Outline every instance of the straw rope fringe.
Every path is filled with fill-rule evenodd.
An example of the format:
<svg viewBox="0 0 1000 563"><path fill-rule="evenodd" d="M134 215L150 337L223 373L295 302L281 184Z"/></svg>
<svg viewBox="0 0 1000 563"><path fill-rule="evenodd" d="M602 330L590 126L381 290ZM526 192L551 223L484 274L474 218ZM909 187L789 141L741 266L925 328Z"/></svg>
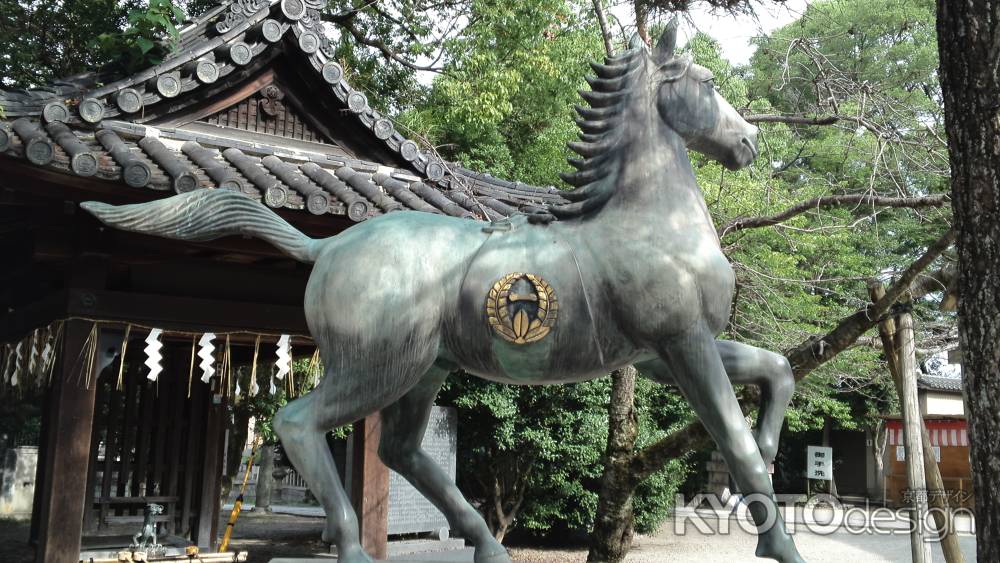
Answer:
<svg viewBox="0 0 1000 563"><path fill-rule="evenodd" d="M197 335L192 335L192 340L189 373L187 391L187 398L190 399L191 395L193 375L194 371L195 360L196 344Z"/></svg>
<svg viewBox="0 0 1000 563"><path fill-rule="evenodd" d="M11 378L20 383L15 388L35 385L40 388L51 384L57 360L65 352L62 348L67 320L90 323L89 331L67 374L76 371L76 383L88 389L99 376L96 372L101 330L120 326L125 332L120 345L115 387L119 391L124 389L125 360L133 330L150 331L159 328L143 324L76 316L53 321L46 327L34 329L19 340L0 344L0 385L11 386ZM218 332L216 336L226 336L224 353L219 363L219 392L232 399L244 394L248 397L256 396L260 390L258 374L261 342L272 337L276 343L282 337L293 337L312 342L311 336L302 334L260 332L244 330ZM249 389L240 387L239 374L233 368L233 337L253 336L253 360L250 367ZM305 381L296 381L294 370L290 369L284 386L290 398L301 394L296 387L305 383L308 388L316 387L321 376L322 362L317 348L312 354L304 372ZM195 363L197 359L197 340L204 332L162 330L162 336L189 336L192 340L189 366L187 398L191 398ZM287 348L289 357L292 353L290 342Z"/></svg>
<svg viewBox="0 0 1000 563"><path fill-rule="evenodd" d="M119 368L116 386L116 389L120 391L124 389L124 374L125 360L128 343L132 326L130 323L126 328L122 343L120 354Z"/></svg>

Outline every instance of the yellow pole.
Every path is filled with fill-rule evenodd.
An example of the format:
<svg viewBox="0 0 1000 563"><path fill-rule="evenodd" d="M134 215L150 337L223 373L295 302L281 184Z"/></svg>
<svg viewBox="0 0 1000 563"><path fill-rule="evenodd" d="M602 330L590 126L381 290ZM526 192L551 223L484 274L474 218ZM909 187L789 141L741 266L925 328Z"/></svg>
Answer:
<svg viewBox="0 0 1000 563"><path fill-rule="evenodd" d="M260 444L260 439L255 439L250 456L248 460L245 475L241 486L240 493L235 502L226 526L226 530L222 541L219 548L219 552L222 553L226 551L236 522L241 511L244 495L252 469L255 456L257 449Z"/></svg>

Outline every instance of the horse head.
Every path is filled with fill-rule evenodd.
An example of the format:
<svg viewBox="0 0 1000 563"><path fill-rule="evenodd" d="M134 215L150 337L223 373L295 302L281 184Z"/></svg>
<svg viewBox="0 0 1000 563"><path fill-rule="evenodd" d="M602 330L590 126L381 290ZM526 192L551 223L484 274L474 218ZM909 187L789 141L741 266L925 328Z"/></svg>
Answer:
<svg viewBox="0 0 1000 563"><path fill-rule="evenodd" d="M604 64L591 64L597 76L587 78L592 90L579 92L590 107L576 106L581 140L567 145L584 159L569 159L577 171L560 175L562 179L577 189L561 194L572 203L552 206L549 211L557 217L568 218L582 215L602 207L619 189L621 162L631 159L639 166L651 166L651 159L637 157L637 148L650 145L649 131L678 137L686 147L706 155L733 170L749 165L757 156L757 128L745 121L715 89L711 71L693 62L690 55L676 55L677 19L670 22L655 48L651 52L637 35L631 41L630 48L619 54L607 57Z"/></svg>
<svg viewBox="0 0 1000 563"><path fill-rule="evenodd" d="M659 84L655 102L659 115L670 128L683 138L688 148L712 158L733 171L752 164L758 154L757 145L757 128L746 121L715 88L713 74L706 68L694 63L689 55L679 56L675 54L677 34L677 20L673 19L667 27L650 56L655 69L650 78Z"/></svg>

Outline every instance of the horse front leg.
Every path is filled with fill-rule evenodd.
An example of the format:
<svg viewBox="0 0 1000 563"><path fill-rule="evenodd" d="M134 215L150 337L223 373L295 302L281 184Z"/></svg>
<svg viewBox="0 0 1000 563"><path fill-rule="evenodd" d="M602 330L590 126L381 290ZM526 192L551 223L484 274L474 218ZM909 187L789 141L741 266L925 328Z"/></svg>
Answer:
<svg viewBox="0 0 1000 563"><path fill-rule="evenodd" d="M795 381L790 366L784 356L762 349L732 341L716 340L715 344L731 384L754 385L760 389L760 400L757 423L754 429L754 435L764 462L770 466L776 455L786 410L794 392ZM656 358L635 364L640 374L665 384L674 384L674 378L669 366L662 358Z"/></svg>
<svg viewBox="0 0 1000 563"><path fill-rule="evenodd" d="M735 384L748 384L757 386L760 391L760 402L756 427L754 431L757 443L765 464L770 465L775 459L786 410L791 401L795 386L794 376L790 365L786 358L779 354L737 342L716 340L716 346L730 381Z"/></svg>
<svg viewBox="0 0 1000 563"><path fill-rule="evenodd" d="M659 344L656 351L669 366L674 383L689 402L722 454L736 483L745 494L749 512L758 529L757 556L774 559L784 563L804 563L787 531L775 501L773 489L761 453L747 424L735 395L713 335L703 326L696 326L684 334L672 337Z"/></svg>

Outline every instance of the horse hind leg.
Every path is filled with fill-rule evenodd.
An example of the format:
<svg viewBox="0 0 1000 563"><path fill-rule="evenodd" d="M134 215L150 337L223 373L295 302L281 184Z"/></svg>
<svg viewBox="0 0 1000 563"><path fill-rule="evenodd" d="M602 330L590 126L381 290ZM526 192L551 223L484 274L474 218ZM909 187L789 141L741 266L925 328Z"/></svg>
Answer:
<svg viewBox="0 0 1000 563"><path fill-rule="evenodd" d="M466 500L454 483L428 455L421 447L434 399L448 374L447 367L436 365L430 368L420 383L399 400L382 410L382 431L379 452L381 458L387 466L405 478L446 516L450 526L475 546L474 563L510 563L510 559L505 549L495 540L482 517Z"/></svg>
<svg viewBox="0 0 1000 563"><path fill-rule="evenodd" d="M337 545L339 563L369 563L373 561L360 545L358 521L341 481L325 437L328 431L361 418L379 410L407 391L418 379L405 372L418 370L421 374L426 368L422 366L405 370L391 378L368 373L362 365L351 373L339 373L327 367L325 376L314 390L282 407L275 417L273 425L292 463L323 506L327 520L322 539ZM381 383L372 385L373 380Z"/></svg>
<svg viewBox="0 0 1000 563"><path fill-rule="evenodd" d="M323 540L335 544L338 549L338 561L354 563L371 563L372 559L364 552L359 542L359 531L357 519L347 495L343 488L331 453L326 442L325 433L336 426L350 422L349 416L325 421L322 415L321 393L317 389L289 403L280 409L274 419L274 428L291 462L323 506L326 516L326 526L323 533Z"/></svg>
<svg viewBox="0 0 1000 563"><path fill-rule="evenodd" d="M747 494L748 509L759 531L756 556L775 559L783 563L804 563L786 529L774 498L773 490L760 452L752 434L745 421L712 334L704 327L695 327L688 332L659 345L657 351L670 366L676 385L687 399L721 452L740 490Z"/></svg>

